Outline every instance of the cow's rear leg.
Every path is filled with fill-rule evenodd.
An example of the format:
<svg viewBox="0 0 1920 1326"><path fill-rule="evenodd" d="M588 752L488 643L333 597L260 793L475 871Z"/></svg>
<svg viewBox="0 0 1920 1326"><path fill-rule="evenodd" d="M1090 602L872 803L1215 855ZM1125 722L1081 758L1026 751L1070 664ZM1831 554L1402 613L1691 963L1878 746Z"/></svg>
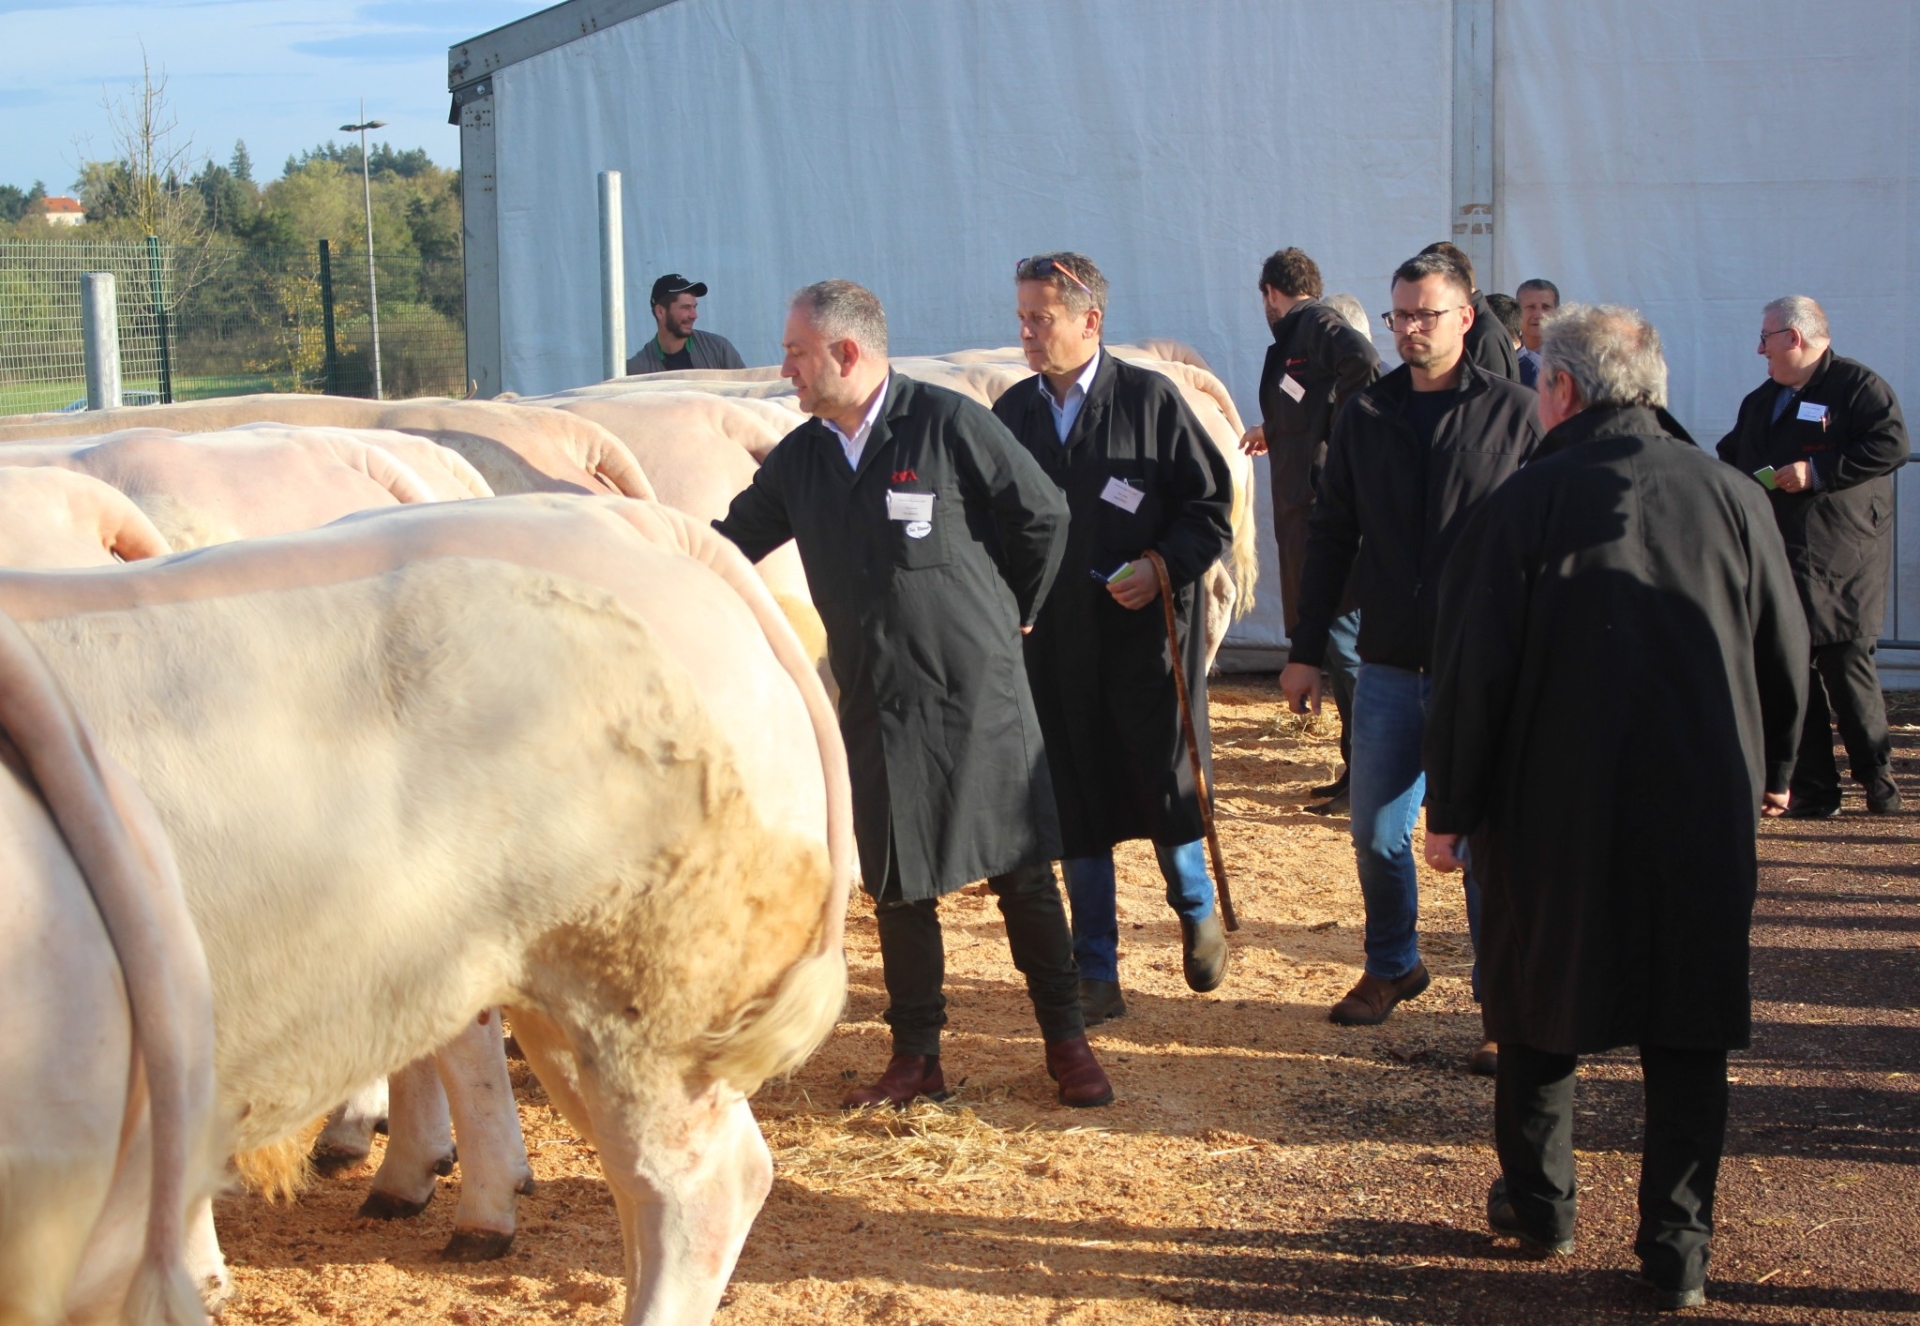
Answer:
<svg viewBox="0 0 1920 1326"><path fill-rule="evenodd" d="M514 1239L517 1195L533 1191L533 1181L511 1084L497 1011L489 1008L435 1056L451 1111L459 1148L461 1184L453 1234L442 1255L456 1261L490 1260L505 1255Z"/></svg>
<svg viewBox="0 0 1920 1326"><path fill-rule="evenodd" d="M438 1176L450 1174L456 1159L447 1099L432 1056L412 1062L389 1078L389 1139L383 1161L373 1180L371 1191L358 1212L361 1217L384 1219L408 1218L420 1214L432 1200Z"/></svg>
<svg viewBox="0 0 1920 1326"><path fill-rule="evenodd" d="M318 1173L329 1175L358 1166L368 1158L373 1134L388 1127L388 1083L384 1077L376 1079L355 1091L328 1116L325 1126L310 1154L310 1161Z"/></svg>

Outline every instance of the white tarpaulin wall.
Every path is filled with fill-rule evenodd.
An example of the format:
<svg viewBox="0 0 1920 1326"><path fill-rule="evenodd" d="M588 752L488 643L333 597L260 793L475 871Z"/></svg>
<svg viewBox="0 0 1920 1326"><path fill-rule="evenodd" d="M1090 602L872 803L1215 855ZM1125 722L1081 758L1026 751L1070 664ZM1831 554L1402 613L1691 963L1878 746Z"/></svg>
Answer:
<svg viewBox="0 0 1920 1326"><path fill-rule="evenodd" d="M1551 276L1568 297L1642 306L1666 336L1677 415L1710 447L1762 372L1752 348L1763 300L1792 290L1816 295L1833 315L1837 345L1905 388L1920 381L1906 329L1917 275L1912 227L1920 55L1908 0L1586 0L1191 0L1173 5L1145 0L677 0L491 70L492 193L467 196L498 216L499 384L524 394L575 386L598 377L597 171L623 171L630 344L652 333L645 295L654 275L673 270L710 284L701 324L734 340L749 363L775 362L785 294L825 275L854 277L886 302L896 352L910 355L1013 342L1011 267L1021 255L1062 247L1089 252L1112 279L1111 337L1184 339L1208 358L1250 420L1265 342L1255 287L1260 259L1287 243L1314 254L1329 284L1381 309L1395 263L1453 230L1465 140L1491 139L1493 259L1481 285L1506 291L1525 276ZM1483 77L1493 90L1484 131L1457 69L1456 26L1478 13L1494 37ZM1901 635L1920 636L1920 473L1905 488ZM1282 641L1270 534L1265 536L1261 607L1230 639L1255 647Z"/></svg>

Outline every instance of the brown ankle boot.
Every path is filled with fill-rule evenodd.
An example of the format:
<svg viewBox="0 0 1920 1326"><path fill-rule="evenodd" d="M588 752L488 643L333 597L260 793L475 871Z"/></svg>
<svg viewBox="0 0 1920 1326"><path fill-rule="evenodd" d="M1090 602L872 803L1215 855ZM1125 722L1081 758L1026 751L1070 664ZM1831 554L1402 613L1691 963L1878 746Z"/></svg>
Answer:
<svg viewBox="0 0 1920 1326"><path fill-rule="evenodd" d="M843 1099L841 1108L849 1110L888 1103L902 1109L918 1097L939 1101L947 1098L939 1056L895 1054L879 1079L873 1085L852 1090Z"/></svg>
<svg viewBox="0 0 1920 1326"><path fill-rule="evenodd" d="M1068 1040L1046 1042L1045 1053L1048 1075L1058 1083L1057 1098L1061 1104L1077 1108L1096 1107L1110 1104L1114 1098L1112 1086L1095 1058L1085 1034Z"/></svg>

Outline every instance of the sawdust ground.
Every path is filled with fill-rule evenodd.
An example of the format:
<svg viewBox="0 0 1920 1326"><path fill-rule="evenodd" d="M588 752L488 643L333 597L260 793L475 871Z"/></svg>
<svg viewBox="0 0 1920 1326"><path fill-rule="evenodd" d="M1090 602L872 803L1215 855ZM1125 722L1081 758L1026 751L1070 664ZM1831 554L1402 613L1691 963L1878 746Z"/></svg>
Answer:
<svg viewBox="0 0 1920 1326"><path fill-rule="evenodd" d="M1122 973L1131 1014L1093 1034L1120 1098L1109 1110L1069 1111L1054 1104L1036 1033L991 900L978 885L943 905L949 945L947 1072L958 1099L899 1118L838 1115L839 1093L883 1066L888 1045L872 916L857 903L849 931L851 1008L831 1042L788 1083L769 1085L754 1104L777 1160L776 1187L753 1230L718 1318L726 1326L812 1321L914 1324L1324 1321L1638 1320L1646 1307L1629 1281L1640 1096L1632 1058L1600 1056L1583 1065L1579 1112L1583 1205L1577 1255L1550 1265L1522 1260L1484 1234L1492 1083L1463 1072L1480 1027L1467 990L1469 955L1458 879L1423 878L1424 951L1436 982L1381 1029L1335 1029L1324 1014L1358 974L1361 914L1344 824L1301 813L1305 790L1336 767L1330 718L1316 729L1282 713L1271 677L1216 685L1213 711L1224 846L1243 926L1224 988L1198 997L1181 982L1177 928L1144 845L1121 850ZM1756 1045L1736 1060L1732 1134L1723 1174L1709 1318L1717 1321L1920 1320L1920 1240L1908 1215L1920 1193L1920 839L1908 816L1767 827L1755 938ZM370 1169L321 1183L291 1207L230 1196L217 1212L237 1284L226 1322L615 1323L621 1301L618 1221L594 1160L518 1063L515 1078L539 1192L521 1203L521 1235L507 1259L482 1266L440 1264L459 1176L418 1220L355 1227ZM1913 805L1920 711L1897 707L1898 774Z"/></svg>

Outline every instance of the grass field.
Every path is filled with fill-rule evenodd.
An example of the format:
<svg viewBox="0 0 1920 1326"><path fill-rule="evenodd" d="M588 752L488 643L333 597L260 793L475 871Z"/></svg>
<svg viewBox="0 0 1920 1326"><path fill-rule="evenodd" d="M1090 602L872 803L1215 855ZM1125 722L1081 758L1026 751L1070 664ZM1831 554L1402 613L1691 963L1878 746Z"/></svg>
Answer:
<svg viewBox="0 0 1920 1326"><path fill-rule="evenodd" d="M0 383L0 416L61 410L76 401L84 401L86 393L84 380L77 379L69 382ZM175 400L186 400L274 391L283 388L283 379L263 374L176 377L174 385ZM132 379L122 383L123 398L135 403L145 398L134 397L134 393L150 393L157 399L158 383L151 379Z"/></svg>

